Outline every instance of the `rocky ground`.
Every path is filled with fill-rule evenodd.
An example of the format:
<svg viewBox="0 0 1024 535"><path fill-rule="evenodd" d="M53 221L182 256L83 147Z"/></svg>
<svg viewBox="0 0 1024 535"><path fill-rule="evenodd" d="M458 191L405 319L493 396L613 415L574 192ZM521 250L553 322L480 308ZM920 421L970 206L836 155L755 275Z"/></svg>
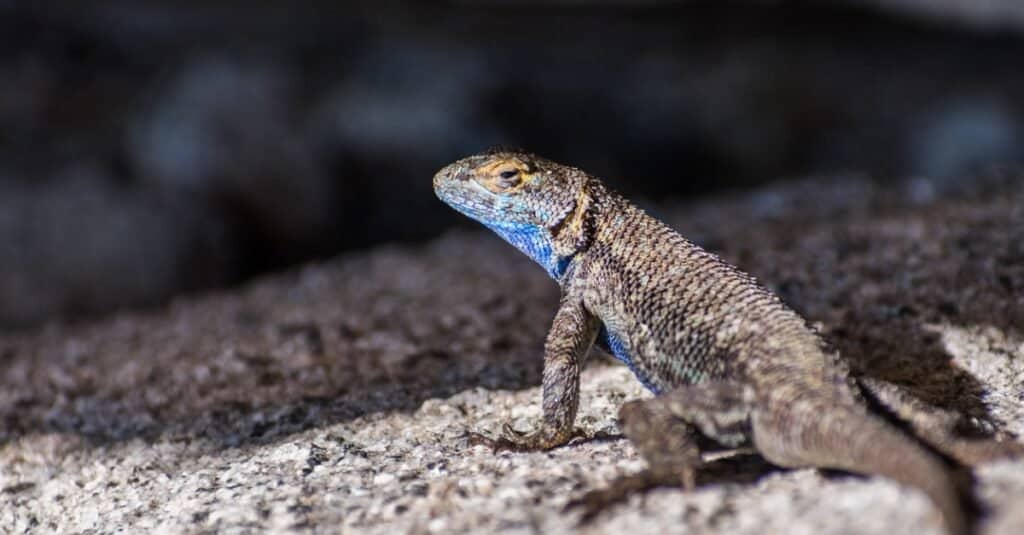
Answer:
<svg viewBox="0 0 1024 535"><path fill-rule="evenodd" d="M557 300L557 288L529 261L489 234L455 230L421 246L381 247L253 282L244 288L178 300L164 309L124 313L85 325L51 324L37 331L0 336L0 525L11 532L239 532L262 531L413 533L465 531L515 533L576 531L577 517L561 510L568 500L643 465L626 440L604 440L535 454L499 453L465 444L466 429L495 433L505 421L527 430L539 414L540 345ZM821 327L852 361L858 372L903 383L925 399L969 414L979 428L1024 432L1024 185L1002 178L980 191L934 189L923 181L884 191L857 177L788 183L759 191L688 202L654 204L649 208L688 235L755 274ZM937 515L923 495L884 480L807 470L773 470L753 456L739 455L721 460L695 493L666 488L629 500L581 530L596 533L679 531L714 533L941 533ZM977 493L987 509L982 534L1024 533L1024 461L997 463L978 469ZM619 403L645 394L626 369L601 356L583 372L582 425L616 433L614 414Z"/></svg>

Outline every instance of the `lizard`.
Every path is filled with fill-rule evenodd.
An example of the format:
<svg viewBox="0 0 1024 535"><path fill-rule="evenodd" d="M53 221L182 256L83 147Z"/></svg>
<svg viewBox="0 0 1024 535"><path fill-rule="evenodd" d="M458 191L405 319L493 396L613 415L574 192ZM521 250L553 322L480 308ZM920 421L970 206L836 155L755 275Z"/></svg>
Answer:
<svg viewBox="0 0 1024 535"><path fill-rule="evenodd" d="M472 433L469 441L499 450L532 451L553 449L589 434L575 426L582 364L595 343L626 364L654 398L624 402L618 413L619 426L647 464L647 470L569 503L586 507L585 517L591 517L635 490L672 483L691 490L708 442L725 448L752 447L770 463L782 467L815 467L886 477L924 492L939 510L949 533L959 535L972 532L972 503L955 468L1022 453L1023 447L1014 441L955 437L956 415L914 399L899 386L873 378L854 379L847 363L804 318L751 276L690 241L584 171L517 150L496 149L459 160L441 169L433 178L434 192L444 203L485 226L538 263L561 286L560 302L544 344L541 423L533 433L518 433L506 424L499 439ZM909 432L877 412L869 401L906 419Z"/></svg>

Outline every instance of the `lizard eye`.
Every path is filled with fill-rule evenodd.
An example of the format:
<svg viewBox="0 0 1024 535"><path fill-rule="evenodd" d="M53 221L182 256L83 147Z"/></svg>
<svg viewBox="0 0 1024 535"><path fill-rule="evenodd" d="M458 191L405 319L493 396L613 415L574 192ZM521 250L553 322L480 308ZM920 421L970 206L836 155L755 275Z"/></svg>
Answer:
<svg viewBox="0 0 1024 535"><path fill-rule="evenodd" d="M505 159L480 166L476 173L478 183L490 191L497 194L509 194L515 192L529 177L528 170L519 160Z"/></svg>
<svg viewBox="0 0 1024 535"><path fill-rule="evenodd" d="M502 189L509 189L519 185L522 179L520 169L513 167L500 170L497 174L497 178L495 182L498 187Z"/></svg>

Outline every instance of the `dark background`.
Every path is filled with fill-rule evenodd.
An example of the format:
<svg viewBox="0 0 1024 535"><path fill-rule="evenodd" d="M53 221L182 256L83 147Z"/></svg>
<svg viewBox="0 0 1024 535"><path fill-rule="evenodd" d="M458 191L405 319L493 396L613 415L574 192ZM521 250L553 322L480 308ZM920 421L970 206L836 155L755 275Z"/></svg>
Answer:
<svg viewBox="0 0 1024 535"><path fill-rule="evenodd" d="M125 307L158 305L176 294L236 284L258 274L382 242L427 240L452 224L467 224L433 197L430 176L448 162L496 144L518 146L585 168L647 203L757 185L772 181L855 172L892 185L914 177L918 192L954 192L1024 159L1024 5L1014 0L982 2L887 0L679 2L485 1L402 3L171 1L22 2L0 0L0 329L21 328L49 319L79 319Z"/></svg>

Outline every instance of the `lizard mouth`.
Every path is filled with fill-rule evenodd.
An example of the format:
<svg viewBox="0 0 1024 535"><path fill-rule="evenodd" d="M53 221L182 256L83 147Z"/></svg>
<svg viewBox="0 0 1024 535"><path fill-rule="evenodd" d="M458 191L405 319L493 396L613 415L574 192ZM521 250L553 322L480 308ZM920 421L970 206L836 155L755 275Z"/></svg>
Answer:
<svg viewBox="0 0 1024 535"><path fill-rule="evenodd" d="M436 192L440 193L448 183L454 180L455 171L451 165L443 168L434 175L433 180L433 187Z"/></svg>
<svg viewBox="0 0 1024 535"><path fill-rule="evenodd" d="M471 180L472 171L464 164L457 163L446 166L436 173L433 178L433 186L435 191L439 193L442 191L464 188L466 183L474 183L475 181Z"/></svg>
<svg viewBox="0 0 1024 535"><path fill-rule="evenodd" d="M489 193L486 189L481 187L473 178L473 170L467 166L463 164L456 163L443 168L434 175L433 180L433 185L435 192L440 196L444 195L468 196L479 196ZM445 200L444 196L441 200Z"/></svg>
<svg viewBox="0 0 1024 535"><path fill-rule="evenodd" d="M464 215L496 231L521 232L527 223L515 215L515 211L509 200L503 199L473 179L473 170L464 166L453 165L441 170L434 178L434 188L436 196L443 202Z"/></svg>

